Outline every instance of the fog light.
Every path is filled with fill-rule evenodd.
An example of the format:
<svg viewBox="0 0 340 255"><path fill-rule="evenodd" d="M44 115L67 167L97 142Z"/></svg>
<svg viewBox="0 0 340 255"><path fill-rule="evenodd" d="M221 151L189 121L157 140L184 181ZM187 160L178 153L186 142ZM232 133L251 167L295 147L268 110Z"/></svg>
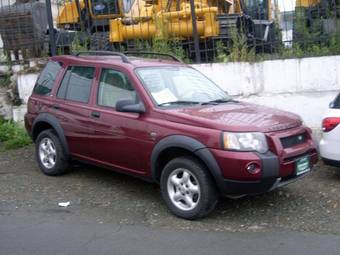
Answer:
<svg viewBox="0 0 340 255"><path fill-rule="evenodd" d="M249 163L246 167L246 169L249 173L254 174L258 174L261 170L260 166L256 163L253 162Z"/></svg>

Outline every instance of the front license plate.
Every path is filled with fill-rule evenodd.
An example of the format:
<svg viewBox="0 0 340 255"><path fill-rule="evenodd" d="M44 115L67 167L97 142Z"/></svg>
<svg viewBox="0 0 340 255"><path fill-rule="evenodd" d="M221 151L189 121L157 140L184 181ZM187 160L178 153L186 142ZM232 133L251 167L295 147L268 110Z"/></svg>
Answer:
<svg viewBox="0 0 340 255"><path fill-rule="evenodd" d="M296 175L300 175L309 171L310 171L310 160L308 156L301 158L296 161Z"/></svg>

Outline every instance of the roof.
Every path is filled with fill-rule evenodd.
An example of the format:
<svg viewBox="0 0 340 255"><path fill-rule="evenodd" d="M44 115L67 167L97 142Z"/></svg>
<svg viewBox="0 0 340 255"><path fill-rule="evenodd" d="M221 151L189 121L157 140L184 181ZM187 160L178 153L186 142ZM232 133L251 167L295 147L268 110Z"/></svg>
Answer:
<svg viewBox="0 0 340 255"><path fill-rule="evenodd" d="M53 60L60 61L67 61L80 63L85 64L93 63L96 64L110 64L123 66L133 68L137 67L158 66L164 66L185 65L185 64L176 60L172 60L161 58L143 58L132 56L130 57L123 54L122 56L108 55L82 55L78 56L74 55L64 55L56 56L52 57Z"/></svg>

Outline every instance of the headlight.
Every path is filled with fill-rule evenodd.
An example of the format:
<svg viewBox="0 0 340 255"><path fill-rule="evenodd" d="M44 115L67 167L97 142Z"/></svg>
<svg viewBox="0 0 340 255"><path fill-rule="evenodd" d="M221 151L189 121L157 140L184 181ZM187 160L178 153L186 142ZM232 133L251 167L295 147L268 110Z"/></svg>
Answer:
<svg viewBox="0 0 340 255"><path fill-rule="evenodd" d="M256 151L260 153L264 153L268 151L268 146L265 135L262 133L255 132L251 133L240 133L228 132L224 132L223 135L223 145L224 149L228 150L247 151Z"/></svg>

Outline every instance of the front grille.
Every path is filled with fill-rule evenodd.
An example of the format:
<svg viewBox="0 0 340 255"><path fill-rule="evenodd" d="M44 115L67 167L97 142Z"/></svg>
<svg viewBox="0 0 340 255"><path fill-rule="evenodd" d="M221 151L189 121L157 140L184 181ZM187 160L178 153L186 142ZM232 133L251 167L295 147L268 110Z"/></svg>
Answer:
<svg viewBox="0 0 340 255"><path fill-rule="evenodd" d="M280 139L282 144L283 148L287 148L292 147L296 145L301 144L307 141L307 135L305 131L305 133L299 134L293 136L282 138Z"/></svg>

